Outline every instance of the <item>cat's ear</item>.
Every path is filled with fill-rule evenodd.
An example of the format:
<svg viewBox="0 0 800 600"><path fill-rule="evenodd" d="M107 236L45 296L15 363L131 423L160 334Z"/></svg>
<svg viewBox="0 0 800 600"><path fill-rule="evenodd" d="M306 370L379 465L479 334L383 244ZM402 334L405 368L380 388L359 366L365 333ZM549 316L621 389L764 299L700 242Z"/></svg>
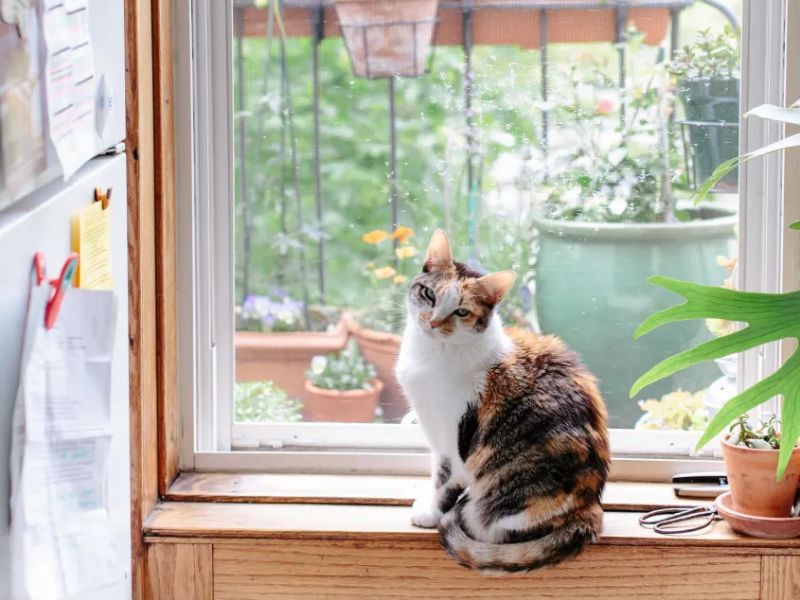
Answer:
<svg viewBox="0 0 800 600"><path fill-rule="evenodd" d="M453 258L448 238L445 232L438 228L433 234L428 246L422 270L426 272L447 269L453 265Z"/></svg>
<svg viewBox="0 0 800 600"><path fill-rule="evenodd" d="M480 277L477 281L483 290L484 298L492 304L497 304L512 287L514 283L516 276L515 272L508 270L493 273Z"/></svg>

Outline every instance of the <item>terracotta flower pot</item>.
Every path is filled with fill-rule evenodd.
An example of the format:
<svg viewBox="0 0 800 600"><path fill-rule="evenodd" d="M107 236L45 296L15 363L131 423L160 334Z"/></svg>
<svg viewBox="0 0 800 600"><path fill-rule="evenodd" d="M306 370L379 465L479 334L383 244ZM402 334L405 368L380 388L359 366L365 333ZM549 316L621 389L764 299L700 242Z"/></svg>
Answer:
<svg viewBox="0 0 800 600"><path fill-rule="evenodd" d="M380 393L383 388L383 384L380 380L376 379L371 382L373 388L369 390L352 390L344 391L324 389L313 385L309 380L305 380L305 394L303 412L305 420L325 422L345 422L368 423L373 421Z"/></svg>
<svg viewBox="0 0 800 600"><path fill-rule="evenodd" d="M392 423L400 422L409 409L409 405L395 374L395 368L399 353L402 337L396 334L377 331L360 326L350 314L345 316L350 333L357 339L361 351L365 358L375 366L379 378L384 384L380 399L384 421Z"/></svg>
<svg viewBox="0 0 800 600"><path fill-rule="evenodd" d="M340 28L344 37L352 63L354 74L359 77L377 78L397 76L413 77L422 75L426 68L437 14L438 0L336 0L335 6Z"/></svg>
<svg viewBox="0 0 800 600"><path fill-rule="evenodd" d="M349 335L346 324L342 317L333 330L325 332L300 332L280 333L236 332L235 339L236 381L271 380L291 396L303 400L307 397L304 385L305 373L312 358L317 355L340 351L345 347Z"/></svg>
<svg viewBox="0 0 800 600"><path fill-rule="evenodd" d="M800 448L795 448L783 477L780 481L776 481L776 475L779 451L754 449L731 444L722 440L722 452L731 492L733 509L747 515L767 517L789 517L800 479Z"/></svg>

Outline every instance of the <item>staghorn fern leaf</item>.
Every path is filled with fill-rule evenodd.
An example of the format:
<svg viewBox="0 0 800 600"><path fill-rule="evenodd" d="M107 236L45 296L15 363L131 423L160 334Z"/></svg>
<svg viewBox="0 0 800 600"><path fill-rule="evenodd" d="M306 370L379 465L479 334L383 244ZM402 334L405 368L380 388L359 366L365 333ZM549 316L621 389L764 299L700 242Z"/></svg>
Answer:
<svg viewBox="0 0 800 600"><path fill-rule="evenodd" d="M686 299L685 303L654 313L639 326L633 336L637 338L663 325L684 320L714 318L746 323L745 328L728 335L708 341L664 360L642 375L633 385L630 392L631 397L647 386L676 372L705 361L737 353L767 343L789 338L800 339L800 292L777 294L752 293L696 284L661 276L650 277L649 282L681 295ZM697 445L700 449L740 415L778 395L783 395L782 416L782 440L777 475L781 479L800 433L800 354L796 350L776 372L729 400L712 419Z"/></svg>

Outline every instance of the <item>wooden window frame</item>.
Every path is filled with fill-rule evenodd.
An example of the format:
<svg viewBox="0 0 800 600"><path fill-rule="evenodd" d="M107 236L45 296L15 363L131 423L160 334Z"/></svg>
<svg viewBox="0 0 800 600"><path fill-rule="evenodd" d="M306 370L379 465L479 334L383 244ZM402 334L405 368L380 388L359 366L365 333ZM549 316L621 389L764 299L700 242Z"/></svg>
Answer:
<svg viewBox="0 0 800 600"><path fill-rule="evenodd" d="M177 387L176 216L175 118L173 107L173 26L173 5L171 0L125 0L126 98L128 181L130 396L132 562L133 598L146 598L145 526L160 500L192 500L217 502L220 507L231 502L336 502L336 498L293 494L291 483L271 494L255 493L238 498L225 489L238 475L227 475L217 481L218 493L189 499L186 492L188 474L181 475L179 468L181 425ZM784 287L796 287L800 278L800 252L795 238L783 238L784 261L781 276ZM800 0L786 0L788 13L787 57L800 57ZM784 170L784 195L800 196L800 157L795 156L770 167ZM650 487L651 501L637 505L619 504L619 508L638 510L664 502L662 492ZM800 97L800 68L787 68L786 86ZM800 205L787 203L785 209L777 211L785 223L800 220ZM407 504L409 499L393 494L384 499L386 504ZM264 474L256 487L265 484ZM376 497L369 504L382 503Z"/></svg>

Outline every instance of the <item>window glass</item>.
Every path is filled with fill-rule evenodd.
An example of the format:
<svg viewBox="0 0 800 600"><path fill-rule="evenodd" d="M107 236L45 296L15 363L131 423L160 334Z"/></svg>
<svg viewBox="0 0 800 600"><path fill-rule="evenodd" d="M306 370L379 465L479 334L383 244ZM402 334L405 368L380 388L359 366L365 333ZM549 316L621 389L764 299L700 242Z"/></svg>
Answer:
<svg viewBox="0 0 800 600"><path fill-rule="evenodd" d="M392 373L403 330L405 285L420 269L428 238L437 227L448 232L457 259L487 271L514 268L518 282L499 308L504 324L560 335L600 380L613 428L701 430L716 407L735 392L735 360L726 359L681 372L629 399L628 390L635 379L659 360L731 328L728 322L688 322L633 339L634 328L648 315L677 299L645 282L650 275L661 274L707 284L732 285L736 262L737 184L735 174L719 183L709 198L696 207L692 192L720 162L738 154L740 0L721 1L724 10L682 0L643 3L618 13L602 0L594 8L537 10L535 2L508 3L493 9L478 0L469 14L456 2L406 0L402 10L380 11L384 2L341 1L323 7L286 1L279 11L270 4L234 3L233 67L236 278L236 373L234 418L237 423L307 421L401 423L409 408Z"/></svg>

